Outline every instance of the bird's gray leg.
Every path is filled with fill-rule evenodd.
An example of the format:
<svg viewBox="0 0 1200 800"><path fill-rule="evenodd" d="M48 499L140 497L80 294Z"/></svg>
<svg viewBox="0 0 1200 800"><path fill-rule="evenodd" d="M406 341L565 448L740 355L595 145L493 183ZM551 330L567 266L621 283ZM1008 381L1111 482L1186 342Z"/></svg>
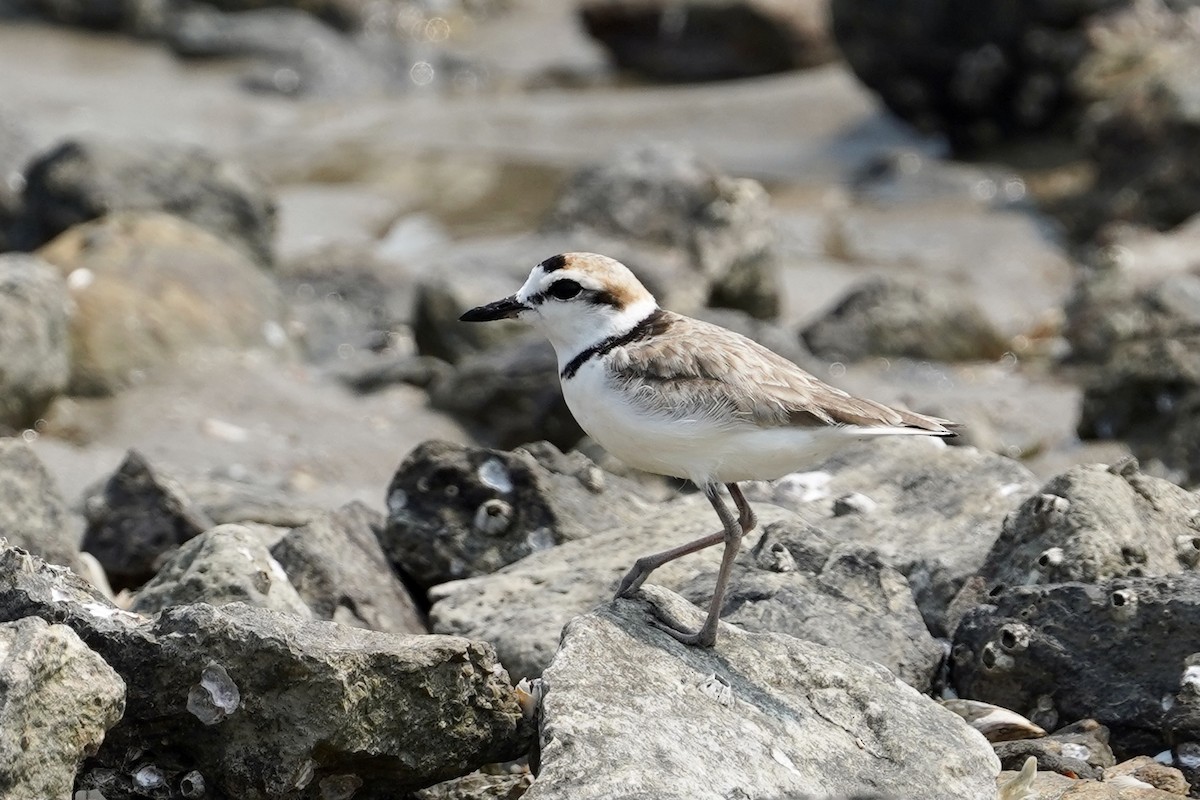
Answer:
<svg viewBox="0 0 1200 800"><path fill-rule="evenodd" d="M723 600L733 565L737 555L743 535L751 529L755 522L755 516L736 484L726 484L739 510L739 517L735 518L720 496L718 485L714 483L704 486L705 493L720 518L724 528L721 536L726 544L708 614L701 628L694 632L682 630L663 620L655 620L654 624L684 644L711 647L715 643Z"/></svg>
<svg viewBox="0 0 1200 800"><path fill-rule="evenodd" d="M664 551L638 558L630 570L621 581L615 596L619 598L627 596L639 588L654 570L668 562L722 542L726 534L722 531Z"/></svg>

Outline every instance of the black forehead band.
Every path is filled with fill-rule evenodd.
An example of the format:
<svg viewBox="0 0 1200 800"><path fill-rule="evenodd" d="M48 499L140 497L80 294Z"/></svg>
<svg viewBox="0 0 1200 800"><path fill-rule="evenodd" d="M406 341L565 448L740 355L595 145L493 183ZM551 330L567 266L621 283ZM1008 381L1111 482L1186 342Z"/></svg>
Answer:
<svg viewBox="0 0 1200 800"><path fill-rule="evenodd" d="M560 254L551 257L543 261L540 265L543 270L548 273L564 268L567 264L567 260L564 255Z"/></svg>

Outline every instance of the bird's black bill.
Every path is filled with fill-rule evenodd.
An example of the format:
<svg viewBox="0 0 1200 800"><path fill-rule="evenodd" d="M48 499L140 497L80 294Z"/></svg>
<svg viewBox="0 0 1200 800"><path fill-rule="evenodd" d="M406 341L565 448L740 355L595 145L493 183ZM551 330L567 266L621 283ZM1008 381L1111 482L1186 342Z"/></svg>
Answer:
<svg viewBox="0 0 1200 800"><path fill-rule="evenodd" d="M491 321L516 317L522 311L529 308L516 299L515 295L488 304L471 309L461 315L459 319L463 321L472 322Z"/></svg>

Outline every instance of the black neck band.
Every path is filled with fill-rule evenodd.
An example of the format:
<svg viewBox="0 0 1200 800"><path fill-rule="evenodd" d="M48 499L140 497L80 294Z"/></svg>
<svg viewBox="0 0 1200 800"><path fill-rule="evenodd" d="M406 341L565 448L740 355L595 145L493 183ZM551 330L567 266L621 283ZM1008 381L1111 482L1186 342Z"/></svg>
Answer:
<svg viewBox="0 0 1200 800"><path fill-rule="evenodd" d="M571 379L584 364L594 357L600 357L614 349L642 339L650 335L655 324L663 313L661 309L656 308L626 333L609 337L582 351L570 360L562 369L560 375L561 379Z"/></svg>

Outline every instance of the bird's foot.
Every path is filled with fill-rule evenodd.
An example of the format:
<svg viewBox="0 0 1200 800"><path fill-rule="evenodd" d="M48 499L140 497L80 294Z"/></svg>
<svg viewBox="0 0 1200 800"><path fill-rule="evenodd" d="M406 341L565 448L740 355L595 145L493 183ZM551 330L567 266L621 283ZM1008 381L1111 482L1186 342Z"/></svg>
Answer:
<svg viewBox="0 0 1200 800"><path fill-rule="evenodd" d="M650 619L650 624L668 634L684 645L709 648L715 645L717 630L716 625L710 626L706 624L696 631L692 631L679 627L672 622L654 614Z"/></svg>
<svg viewBox="0 0 1200 800"><path fill-rule="evenodd" d="M652 569L647 569L640 558L622 579L613 598L616 599L629 597L641 587L652 571Z"/></svg>

